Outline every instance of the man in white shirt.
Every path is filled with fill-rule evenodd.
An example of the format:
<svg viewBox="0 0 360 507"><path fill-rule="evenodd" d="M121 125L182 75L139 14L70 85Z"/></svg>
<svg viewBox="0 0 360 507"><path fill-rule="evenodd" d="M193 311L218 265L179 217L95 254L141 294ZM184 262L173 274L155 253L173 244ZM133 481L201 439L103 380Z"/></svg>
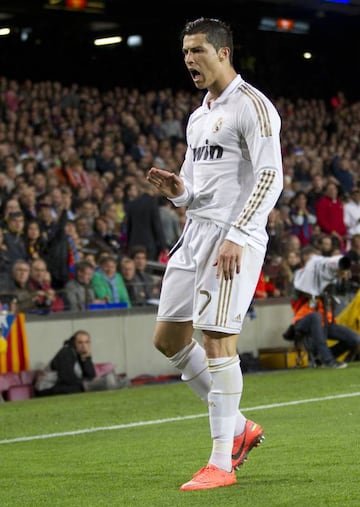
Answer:
<svg viewBox="0 0 360 507"><path fill-rule="evenodd" d="M351 192L349 201L344 204L344 221L347 228L348 235L350 239L354 234L360 234L360 188L355 186Z"/></svg>
<svg viewBox="0 0 360 507"><path fill-rule="evenodd" d="M197 89L207 90L202 103L190 116L186 131L187 149L180 175L152 167L148 174L148 180L177 206L187 206L187 219L182 236L171 252L163 280L154 339L154 346L169 359L170 363L182 372L182 378L196 394L208 404L211 435L213 444L209 461L191 480L181 486L182 491L209 489L236 484L235 472L245 461L251 449L263 440L263 430L261 426L245 418L239 409L243 383L237 350L238 335L253 297L265 255L268 239L266 228L268 215L277 202L283 187L283 177L280 138L281 119L273 104L264 94L243 80L233 67L233 43L231 29L220 20L201 18L186 24L182 34L184 62ZM192 338L194 328L202 331L204 348Z"/></svg>

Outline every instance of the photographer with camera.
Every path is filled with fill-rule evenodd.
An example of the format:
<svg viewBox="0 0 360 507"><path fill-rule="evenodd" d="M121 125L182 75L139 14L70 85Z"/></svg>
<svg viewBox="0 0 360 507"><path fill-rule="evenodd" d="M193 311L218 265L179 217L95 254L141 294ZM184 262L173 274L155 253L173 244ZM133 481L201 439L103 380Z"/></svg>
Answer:
<svg viewBox="0 0 360 507"><path fill-rule="evenodd" d="M346 353L349 360L360 351L360 336L350 328L336 323L334 298L331 293L332 285L340 281L348 280L351 275L349 259L341 255L326 257L317 254L317 250L311 246L306 246L301 251L303 266L295 272L293 284L293 296L291 302L293 313L293 330L294 339L303 338L305 346L314 360L324 366L338 369L347 367L347 362L336 360L340 356ZM327 339L338 341L334 346L328 348ZM292 336L289 330L283 336L288 339Z"/></svg>

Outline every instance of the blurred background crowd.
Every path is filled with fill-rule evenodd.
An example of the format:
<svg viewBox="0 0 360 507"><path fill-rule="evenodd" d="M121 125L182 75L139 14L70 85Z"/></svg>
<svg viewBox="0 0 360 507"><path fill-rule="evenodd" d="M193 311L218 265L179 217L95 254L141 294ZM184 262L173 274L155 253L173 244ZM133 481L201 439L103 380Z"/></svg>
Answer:
<svg viewBox="0 0 360 507"><path fill-rule="evenodd" d="M114 87L106 91L74 83L68 86L56 81L19 81L1 76L0 81L0 297L3 310L41 313L114 306L138 306L156 304L161 284L162 267L166 264L168 252L180 236L185 222L185 209L174 207L146 182L146 174L151 165L179 173L186 149L185 126L189 115L202 99L202 94L195 91L175 91L169 88L142 92L135 88ZM255 296L259 298L290 296L293 271L301 265L301 247L313 244L323 256L341 253L351 258L353 275L351 283L359 285L360 242L360 102L352 101L340 90L330 100L297 98L272 97L282 117L282 144L285 185L283 192L269 218L267 227L269 236L268 252Z"/></svg>

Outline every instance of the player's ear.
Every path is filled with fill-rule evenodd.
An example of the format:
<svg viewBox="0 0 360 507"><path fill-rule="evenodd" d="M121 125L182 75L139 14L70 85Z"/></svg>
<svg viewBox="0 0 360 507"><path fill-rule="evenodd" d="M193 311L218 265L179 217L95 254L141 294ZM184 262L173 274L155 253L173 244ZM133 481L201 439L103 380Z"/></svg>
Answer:
<svg viewBox="0 0 360 507"><path fill-rule="evenodd" d="M219 58L219 60L222 61L228 56L229 52L229 48L223 47L219 49L219 54L218 52Z"/></svg>

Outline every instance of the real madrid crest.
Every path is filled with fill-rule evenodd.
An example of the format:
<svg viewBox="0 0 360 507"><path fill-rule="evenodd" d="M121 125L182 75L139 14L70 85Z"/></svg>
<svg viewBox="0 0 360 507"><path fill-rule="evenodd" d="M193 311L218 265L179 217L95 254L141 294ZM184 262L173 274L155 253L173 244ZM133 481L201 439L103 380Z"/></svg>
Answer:
<svg viewBox="0 0 360 507"><path fill-rule="evenodd" d="M222 126L223 120L221 117L215 122L214 126L213 124L212 132L215 133L219 132Z"/></svg>

